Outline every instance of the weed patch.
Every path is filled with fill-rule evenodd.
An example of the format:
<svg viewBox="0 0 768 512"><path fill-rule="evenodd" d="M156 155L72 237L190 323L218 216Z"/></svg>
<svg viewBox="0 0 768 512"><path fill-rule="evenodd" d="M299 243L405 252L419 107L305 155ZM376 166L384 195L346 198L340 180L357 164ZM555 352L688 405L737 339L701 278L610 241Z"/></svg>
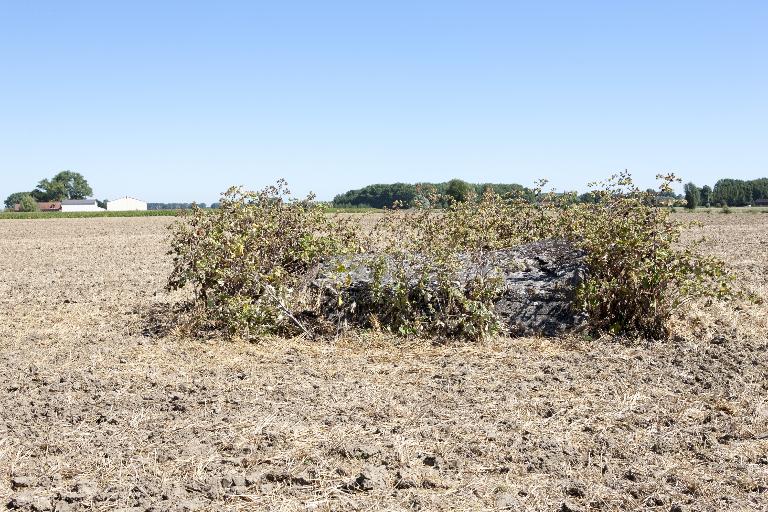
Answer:
<svg viewBox="0 0 768 512"><path fill-rule="evenodd" d="M311 196L301 200L291 199L284 181L256 193L230 188L217 211L195 210L173 226L172 249L174 269L169 281L169 289L194 288L195 329L222 329L234 337L250 338L268 333L309 332L301 318L317 316L322 299L311 285L319 266L342 254L361 254L352 267L339 264L335 272L337 306L351 310L365 306L367 313L366 326L403 335L433 336L479 340L505 332L494 305L507 284L492 256L499 251L546 239L558 239L586 254L586 279L578 285L572 304L573 315L585 315L593 332L622 333L664 339L671 316L693 298L726 299L735 295L722 260L700 255L697 242L681 245L680 234L685 225L672 219L670 209L654 207L653 194L636 188L627 172L593 185L594 203L577 203L572 196L544 193L542 182L527 196L514 193L502 197L491 191L459 201L426 191L419 191L427 200L415 208L404 211L395 203L368 233L354 228L350 222L329 218ZM371 283L364 301L347 293L352 274L362 267L371 275ZM660 176L660 191L668 191L675 176ZM439 209L428 206L448 205Z"/></svg>

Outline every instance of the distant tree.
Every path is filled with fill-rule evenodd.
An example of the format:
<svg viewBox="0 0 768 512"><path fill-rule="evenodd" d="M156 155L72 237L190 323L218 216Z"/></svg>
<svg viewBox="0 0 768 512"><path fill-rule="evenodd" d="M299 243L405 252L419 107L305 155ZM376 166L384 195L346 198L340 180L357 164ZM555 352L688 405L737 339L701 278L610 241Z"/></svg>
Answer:
<svg viewBox="0 0 768 512"><path fill-rule="evenodd" d="M19 210L23 212L33 212L39 210L37 202L33 196L29 192L21 197L19 203L20 207Z"/></svg>
<svg viewBox="0 0 768 512"><path fill-rule="evenodd" d="M722 205L735 206L745 206L752 203L753 197L753 193L751 183L743 180L729 179L722 179L717 181L713 189L713 201Z"/></svg>
<svg viewBox="0 0 768 512"><path fill-rule="evenodd" d="M24 196L30 195L30 192L16 192L18 193L13 193L9 195L6 199L4 203L5 207L10 209L14 208L16 204L20 204L21 200Z"/></svg>
<svg viewBox="0 0 768 512"><path fill-rule="evenodd" d="M98 200L97 198L96 203L97 201L97 206L100 208L106 209L107 207L108 200L104 199L105 200Z"/></svg>
<svg viewBox="0 0 768 512"><path fill-rule="evenodd" d="M61 183L57 183L47 179L45 179L40 181L35 189L31 193L36 200L41 202L48 201L60 201L66 198L66 193L65 186Z"/></svg>
<svg viewBox="0 0 768 512"><path fill-rule="evenodd" d="M458 179L453 179L448 182L445 193L448 196L459 202L464 202L470 200L474 192L474 187L465 181Z"/></svg>
<svg viewBox="0 0 768 512"><path fill-rule="evenodd" d="M701 204L707 207L711 207L712 201L712 188L708 185L704 185L701 189L700 193L701 197Z"/></svg>
<svg viewBox="0 0 768 512"><path fill-rule="evenodd" d="M754 180L750 182L752 190L752 201L760 199L768 199L768 178L762 178Z"/></svg>
<svg viewBox="0 0 768 512"><path fill-rule="evenodd" d="M686 204L686 208L690 209L694 209L700 204L701 200L701 195L700 190L695 184L688 182L684 187L685 198Z"/></svg>
<svg viewBox="0 0 768 512"><path fill-rule="evenodd" d="M369 185L360 189L352 190L336 196L333 201L334 206L340 207L345 206L366 207L380 208L391 207L396 201L406 206L410 206L417 194L416 186L404 183L395 183L393 184L377 184Z"/></svg>
<svg viewBox="0 0 768 512"><path fill-rule="evenodd" d="M60 201L66 199L83 199L93 194L92 190L86 179L79 173L66 170L58 173L50 180L44 179L39 182L32 194L40 201Z"/></svg>
<svg viewBox="0 0 768 512"><path fill-rule="evenodd" d="M195 203L148 203L148 210L186 210L191 209ZM205 206L199 205L202 209Z"/></svg>

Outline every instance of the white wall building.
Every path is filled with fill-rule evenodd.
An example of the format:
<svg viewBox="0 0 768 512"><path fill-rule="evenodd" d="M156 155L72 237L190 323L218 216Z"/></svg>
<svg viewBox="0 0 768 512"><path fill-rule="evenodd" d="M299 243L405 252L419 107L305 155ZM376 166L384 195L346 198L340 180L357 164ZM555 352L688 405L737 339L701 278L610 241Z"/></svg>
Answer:
<svg viewBox="0 0 768 512"><path fill-rule="evenodd" d="M130 197L123 197L118 199L107 201L107 211L147 211L147 203L143 201Z"/></svg>
<svg viewBox="0 0 768 512"><path fill-rule="evenodd" d="M99 207L95 199L86 199L82 200L63 200L61 203L61 212L94 212L105 211L104 209Z"/></svg>

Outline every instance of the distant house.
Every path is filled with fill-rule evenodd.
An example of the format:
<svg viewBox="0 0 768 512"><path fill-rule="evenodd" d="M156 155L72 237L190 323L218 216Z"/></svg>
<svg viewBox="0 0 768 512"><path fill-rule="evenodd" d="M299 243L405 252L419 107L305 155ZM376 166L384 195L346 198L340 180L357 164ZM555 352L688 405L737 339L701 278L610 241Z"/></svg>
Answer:
<svg viewBox="0 0 768 512"><path fill-rule="evenodd" d="M41 211L53 212L62 210L62 204L59 202L38 202L37 205L38 210ZM20 204L14 204L14 211L19 212L21 208Z"/></svg>
<svg viewBox="0 0 768 512"><path fill-rule="evenodd" d="M99 207L95 199L85 199L81 200L65 200L61 202L61 210L64 212L94 212L105 211L104 209Z"/></svg>
<svg viewBox="0 0 768 512"><path fill-rule="evenodd" d="M768 206L768 199L758 199L754 201L755 206Z"/></svg>
<svg viewBox="0 0 768 512"><path fill-rule="evenodd" d="M148 207L147 203L143 201L127 196L114 200L107 201L107 211L146 211Z"/></svg>

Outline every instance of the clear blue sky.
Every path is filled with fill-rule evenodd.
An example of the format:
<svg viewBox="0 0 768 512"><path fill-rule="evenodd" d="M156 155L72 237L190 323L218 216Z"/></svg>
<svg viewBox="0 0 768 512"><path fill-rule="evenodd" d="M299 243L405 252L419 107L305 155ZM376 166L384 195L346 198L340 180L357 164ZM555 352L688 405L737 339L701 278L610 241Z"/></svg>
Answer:
<svg viewBox="0 0 768 512"><path fill-rule="evenodd" d="M0 196L32 188L39 180L65 168L85 174L99 199L130 195L152 201L213 201L232 183L257 188L284 176L297 194L314 190L322 198L375 182L446 180L456 176L470 181L530 183L546 176L557 189L583 189L587 182L628 167L643 186L650 186L657 171L675 171L682 177L704 185L724 176L752 178L768 175L768 1L517 2L513 1L260 2L130 1L0 1Z"/></svg>

